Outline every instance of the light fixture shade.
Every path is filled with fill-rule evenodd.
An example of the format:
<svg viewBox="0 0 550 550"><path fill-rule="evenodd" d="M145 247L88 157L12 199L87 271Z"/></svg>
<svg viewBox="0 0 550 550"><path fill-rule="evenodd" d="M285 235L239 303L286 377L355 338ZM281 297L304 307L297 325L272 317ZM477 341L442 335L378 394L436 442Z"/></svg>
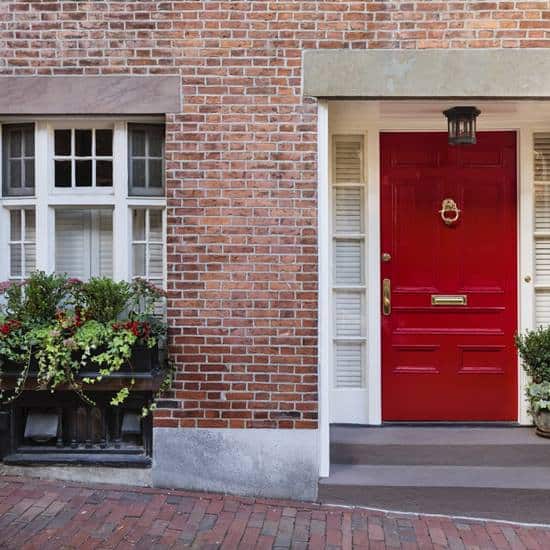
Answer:
<svg viewBox="0 0 550 550"><path fill-rule="evenodd" d="M480 115L480 110L473 106L458 106L442 112L448 119L448 141L450 145L476 144L476 118Z"/></svg>

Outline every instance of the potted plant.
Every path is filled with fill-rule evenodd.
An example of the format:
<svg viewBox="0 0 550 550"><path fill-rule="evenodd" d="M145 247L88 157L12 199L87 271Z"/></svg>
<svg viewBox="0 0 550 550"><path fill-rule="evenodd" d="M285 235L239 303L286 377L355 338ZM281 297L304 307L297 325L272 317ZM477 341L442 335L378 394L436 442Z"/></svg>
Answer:
<svg viewBox="0 0 550 550"><path fill-rule="evenodd" d="M158 375L162 369L162 355L166 334L166 323L154 312L165 293L148 282L139 278L131 283L114 281L107 278L93 278L86 282L60 275L35 272L24 282L2 284L4 303L0 308L0 402L10 402L16 399L24 389L29 389L30 379L34 381L33 389L54 391L59 390L74 390L86 401L91 402L85 391L107 380L116 381L108 387L116 390L111 400L112 406L121 404L136 384L136 379L143 373Z"/></svg>
<svg viewBox="0 0 550 550"><path fill-rule="evenodd" d="M523 335L516 335L516 343L525 371L531 380L526 389L526 394L529 400L530 408L529 412L533 417L539 435L550 438L550 327L539 327L534 330L526 331Z"/></svg>

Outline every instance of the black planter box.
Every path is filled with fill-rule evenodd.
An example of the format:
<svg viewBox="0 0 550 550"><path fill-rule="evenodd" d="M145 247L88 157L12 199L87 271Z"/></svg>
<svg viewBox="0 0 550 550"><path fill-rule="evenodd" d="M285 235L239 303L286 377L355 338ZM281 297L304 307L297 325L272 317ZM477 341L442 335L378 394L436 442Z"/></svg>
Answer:
<svg viewBox="0 0 550 550"><path fill-rule="evenodd" d="M125 363L119 370L102 378L101 382L97 382L92 386L98 390L104 389L111 390L118 386L126 385L127 379L135 379L135 389L150 389L155 390L160 384L165 362L165 352L157 346L150 348L146 346L134 346L130 361ZM4 362L0 367L2 373L1 386L8 388L13 387L24 366L11 362ZM83 378L87 377L94 378L99 374L99 367L91 361L89 365L82 365L77 378ZM38 367L36 360L32 357L25 388L32 389L36 384L36 378ZM61 386L58 390L64 390Z"/></svg>

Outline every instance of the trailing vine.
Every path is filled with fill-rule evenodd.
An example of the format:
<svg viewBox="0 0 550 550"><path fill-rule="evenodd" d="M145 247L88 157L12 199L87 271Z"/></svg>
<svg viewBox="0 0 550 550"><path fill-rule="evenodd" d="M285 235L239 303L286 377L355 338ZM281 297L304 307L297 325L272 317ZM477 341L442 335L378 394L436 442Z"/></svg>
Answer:
<svg viewBox="0 0 550 550"><path fill-rule="evenodd" d="M25 388L30 373L36 374L37 389L54 391L61 388L75 390L87 403L94 404L84 391L127 366L131 374L110 401L114 407L124 402L134 385L132 358L137 346L152 349L164 345L166 334L166 326L162 318L156 314L164 293L149 282L139 279L130 283L113 281L107 278L94 278L86 282L61 276L35 272L23 283L2 284L0 290L5 296L4 304L0 308L0 388L4 388L3 380L8 372L17 376L11 395L6 395L6 389L0 389L0 402L10 402L17 398ZM146 411L154 410L152 405Z"/></svg>

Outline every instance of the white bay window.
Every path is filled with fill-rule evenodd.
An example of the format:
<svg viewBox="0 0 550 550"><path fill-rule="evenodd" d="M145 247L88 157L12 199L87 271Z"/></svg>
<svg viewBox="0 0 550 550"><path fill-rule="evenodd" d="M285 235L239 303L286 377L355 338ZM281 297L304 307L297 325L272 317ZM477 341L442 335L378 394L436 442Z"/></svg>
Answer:
<svg viewBox="0 0 550 550"><path fill-rule="evenodd" d="M1 148L0 163L1 188L0 207L0 253L8 262L0 262L0 280L25 278L35 269L66 274L80 279L101 276L122 280L143 277L160 286L165 283L165 251L164 126L155 120L57 120L23 120L0 125Z"/></svg>

